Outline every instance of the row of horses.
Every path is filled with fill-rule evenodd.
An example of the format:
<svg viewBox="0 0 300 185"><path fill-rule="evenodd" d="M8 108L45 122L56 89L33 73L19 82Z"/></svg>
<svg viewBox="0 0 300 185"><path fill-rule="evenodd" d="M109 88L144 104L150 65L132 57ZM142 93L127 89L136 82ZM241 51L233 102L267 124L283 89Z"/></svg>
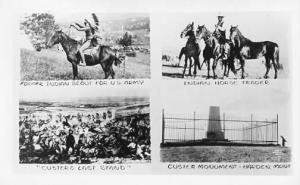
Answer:
<svg viewBox="0 0 300 185"><path fill-rule="evenodd" d="M197 73L197 66L200 71L204 62L207 66L207 78L210 78L210 61L213 60L212 67L213 74L212 78L217 78L215 71L219 60L223 61L222 62L222 68L224 67L223 77L228 77L230 69L236 76L237 71L241 69L241 79L245 78L244 71L245 61L249 59L256 59L264 57L266 70L263 78L268 78L268 74L272 64L275 72L274 77L275 80L277 77L277 72L282 66L279 62L279 48L277 44L273 42L268 41L258 42L254 42L247 38L243 36L237 26L231 26L230 31L230 35L229 39L222 42L219 36L225 35L225 30L224 32L216 29L214 32L209 31L204 25L198 26L195 32L194 30L194 23L192 23L187 25L180 35L181 38L186 37L188 38L187 42L185 46L181 48L179 56L179 62L184 54L185 56L185 62L182 76L184 77L187 66L188 59L190 63L189 66L189 75L192 76L191 71L192 65L194 68L193 74L196 75ZM198 41L203 39L205 46L203 50L203 62L200 66L199 56L201 52ZM239 62L240 67L236 69L235 64L236 58ZM221 43L224 46L221 49ZM192 58L194 62L194 65L192 63Z"/></svg>

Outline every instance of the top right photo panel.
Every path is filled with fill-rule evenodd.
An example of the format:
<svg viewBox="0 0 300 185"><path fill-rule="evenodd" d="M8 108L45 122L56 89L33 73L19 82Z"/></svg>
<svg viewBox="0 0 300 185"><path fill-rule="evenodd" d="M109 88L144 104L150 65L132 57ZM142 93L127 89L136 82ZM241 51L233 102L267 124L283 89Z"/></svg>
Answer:
<svg viewBox="0 0 300 185"><path fill-rule="evenodd" d="M291 31L290 15L286 12L240 12L236 13L230 12L215 12L213 13L188 13L166 14L160 18L161 53L162 71L163 79L195 79L199 80L214 79L288 79L290 74L289 57L291 49L290 43Z"/></svg>

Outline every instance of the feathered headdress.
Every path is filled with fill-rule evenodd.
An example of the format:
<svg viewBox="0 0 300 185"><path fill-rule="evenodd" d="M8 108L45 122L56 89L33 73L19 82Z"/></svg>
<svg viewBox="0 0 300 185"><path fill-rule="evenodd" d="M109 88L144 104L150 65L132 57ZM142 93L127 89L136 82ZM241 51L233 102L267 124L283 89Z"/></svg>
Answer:
<svg viewBox="0 0 300 185"><path fill-rule="evenodd" d="M92 17L94 21L95 25L99 26L99 20L95 13L92 13Z"/></svg>

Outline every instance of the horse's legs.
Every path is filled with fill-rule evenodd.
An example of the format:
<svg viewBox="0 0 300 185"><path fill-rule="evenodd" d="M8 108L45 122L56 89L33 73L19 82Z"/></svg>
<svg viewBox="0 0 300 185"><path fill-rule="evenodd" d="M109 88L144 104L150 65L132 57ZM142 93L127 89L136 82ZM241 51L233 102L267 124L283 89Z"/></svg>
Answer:
<svg viewBox="0 0 300 185"><path fill-rule="evenodd" d="M226 76L227 72L227 67L228 69L227 63L228 61L227 60L223 60L222 63L223 66L224 64L223 78Z"/></svg>
<svg viewBox="0 0 300 185"><path fill-rule="evenodd" d="M234 74L235 76L237 72L236 71L234 61L235 63L235 59L233 58L229 58L228 65L228 71L227 76L229 76L229 71L231 70Z"/></svg>
<svg viewBox="0 0 300 185"><path fill-rule="evenodd" d="M241 66L240 67L242 71L241 78L242 79L246 78L244 76L244 71L245 59L243 58L240 59L240 64Z"/></svg>
<svg viewBox="0 0 300 185"><path fill-rule="evenodd" d="M270 58L266 57L265 58L266 62L265 67L266 65L266 72L264 76L264 78L268 78L268 74L271 66L270 62Z"/></svg>
<svg viewBox="0 0 300 185"><path fill-rule="evenodd" d="M198 55L194 58L196 58L197 62L198 69L201 70L200 59L199 55Z"/></svg>
<svg viewBox="0 0 300 185"><path fill-rule="evenodd" d="M273 57L272 62L274 68L275 74L274 75L274 79L277 79L277 66L276 66L274 58Z"/></svg>
<svg viewBox="0 0 300 185"><path fill-rule="evenodd" d="M217 64L218 59L214 59L213 62L212 71L213 69L213 78L215 79L217 77L215 73L215 71Z"/></svg>
<svg viewBox="0 0 300 185"><path fill-rule="evenodd" d="M184 78L185 73L187 65L187 59L188 59L185 55L185 61L183 73L182 77Z"/></svg>
<svg viewBox="0 0 300 185"><path fill-rule="evenodd" d="M229 74L230 68L233 72L234 70L232 65L232 61L233 60L229 59L227 61L227 70L226 77L229 77Z"/></svg>
<svg viewBox="0 0 300 185"><path fill-rule="evenodd" d="M208 59L203 60L207 62L207 79L211 78L210 77L210 58Z"/></svg>
<svg viewBox="0 0 300 185"><path fill-rule="evenodd" d="M105 74L104 79L108 79L108 78L110 74L109 71L110 73L109 69L110 70L107 66L103 66L104 76Z"/></svg>
<svg viewBox="0 0 300 185"><path fill-rule="evenodd" d="M107 66L105 72L105 79L108 79L110 75L110 70Z"/></svg>
<svg viewBox="0 0 300 185"><path fill-rule="evenodd" d="M189 76L192 76L191 72L192 64L192 60L190 56L189 59L190 63L189 68ZM195 63L194 64L195 66Z"/></svg>
<svg viewBox="0 0 300 185"><path fill-rule="evenodd" d="M115 73L112 66L110 68L110 74L113 80L115 77Z"/></svg>
<svg viewBox="0 0 300 185"><path fill-rule="evenodd" d="M194 58L194 72L193 73L195 77L197 73L197 65L199 69L200 67L199 59L196 55Z"/></svg>
<svg viewBox="0 0 300 185"><path fill-rule="evenodd" d="M78 80L78 68L76 64L74 63L72 63L73 76L73 80L75 80L77 78Z"/></svg>
<svg viewBox="0 0 300 185"><path fill-rule="evenodd" d="M200 71L202 67L205 62L205 58L200 66L200 70L199 68ZM200 60L199 58L199 62L200 64Z"/></svg>

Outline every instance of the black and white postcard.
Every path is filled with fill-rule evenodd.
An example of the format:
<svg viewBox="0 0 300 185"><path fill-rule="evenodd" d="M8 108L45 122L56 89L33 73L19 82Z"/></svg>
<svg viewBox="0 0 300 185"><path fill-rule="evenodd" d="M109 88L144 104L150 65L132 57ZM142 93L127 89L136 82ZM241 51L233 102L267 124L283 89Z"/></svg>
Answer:
<svg viewBox="0 0 300 185"><path fill-rule="evenodd" d="M126 184L158 184L261 185L299 185L299 174L299 98L300 4L297 0L286 1L280 0L163 0L157 1L135 0L124 1L118 0L28 0L24 1L10 0L0 0L1 38L1 100L1 121L0 184L7 185L47 184L51 185Z"/></svg>

